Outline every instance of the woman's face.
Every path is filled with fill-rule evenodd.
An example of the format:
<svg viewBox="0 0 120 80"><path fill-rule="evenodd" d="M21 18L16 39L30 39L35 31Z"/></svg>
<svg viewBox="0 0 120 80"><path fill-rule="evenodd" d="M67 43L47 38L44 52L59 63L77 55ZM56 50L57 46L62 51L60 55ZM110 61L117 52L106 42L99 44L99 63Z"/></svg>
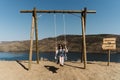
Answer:
<svg viewBox="0 0 120 80"><path fill-rule="evenodd" d="M62 46L60 46L60 49L62 49Z"/></svg>
<svg viewBox="0 0 120 80"><path fill-rule="evenodd" d="M62 49L62 45L60 45L60 49Z"/></svg>

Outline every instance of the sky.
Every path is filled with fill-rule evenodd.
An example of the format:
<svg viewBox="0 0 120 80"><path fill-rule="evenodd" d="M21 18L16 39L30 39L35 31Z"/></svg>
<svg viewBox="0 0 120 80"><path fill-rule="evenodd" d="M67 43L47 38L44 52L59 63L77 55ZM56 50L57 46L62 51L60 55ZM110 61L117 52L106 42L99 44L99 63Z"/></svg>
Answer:
<svg viewBox="0 0 120 80"><path fill-rule="evenodd" d="M87 7L88 10L94 10L97 12L94 14L87 14L86 27L86 33L87 35L92 34L115 34L120 35L120 10L119 6L120 4L120 0L0 0L0 41L14 41L29 40L30 38L30 34L31 30L32 14L30 13L20 13L21 10L33 10L33 9L35 6L37 10L81 10L85 8L83 7ZM79 14L64 14L60 13L56 14L52 13L51 14L45 13L39 13L37 14L38 24L38 38L40 39L62 35L72 34L73 35L81 35L82 31L81 28L81 15ZM56 24L56 28L55 30L55 26ZM65 23L65 27L64 25Z"/></svg>

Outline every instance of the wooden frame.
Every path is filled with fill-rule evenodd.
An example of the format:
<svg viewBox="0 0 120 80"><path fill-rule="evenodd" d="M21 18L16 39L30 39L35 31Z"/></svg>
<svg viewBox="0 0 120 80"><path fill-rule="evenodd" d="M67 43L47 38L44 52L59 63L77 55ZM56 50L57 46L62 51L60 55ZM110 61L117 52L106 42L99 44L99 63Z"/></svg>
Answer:
<svg viewBox="0 0 120 80"><path fill-rule="evenodd" d="M23 10L19 12L24 13L32 13L33 14L32 17L32 25L30 37L30 46L29 61L29 69L31 69L32 54L33 41L34 31L34 27L35 29L35 33L36 37L35 35L36 39L36 46L37 60L38 65L39 63L39 58L38 43L38 32L37 19L37 15L35 14L40 13L81 13L81 17L82 27L82 43L83 51L82 49L83 54L82 52L83 56L84 64L84 69L86 69L87 60L86 57L86 38L85 34L86 26L86 17L87 13L96 13L96 11L94 10L87 10L87 8L84 8L84 10L36 10L36 8L32 9L34 10Z"/></svg>

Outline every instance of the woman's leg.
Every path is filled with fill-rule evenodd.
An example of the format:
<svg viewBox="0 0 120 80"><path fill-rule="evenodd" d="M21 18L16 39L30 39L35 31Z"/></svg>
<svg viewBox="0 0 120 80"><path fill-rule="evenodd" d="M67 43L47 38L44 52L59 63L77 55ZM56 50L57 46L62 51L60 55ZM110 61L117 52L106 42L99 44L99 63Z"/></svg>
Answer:
<svg viewBox="0 0 120 80"><path fill-rule="evenodd" d="M64 65L64 58L65 57L61 56L60 55L59 60L60 65Z"/></svg>
<svg viewBox="0 0 120 80"><path fill-rule="evenodd" d="M60 55L59 60L60 65L62 63L62 59Z"/></svg>
<svg viewBox="0 0 120 80"><path fill-rule="evenodd" d="M64 65L64 57L61 57L61 64Z"/></svg>

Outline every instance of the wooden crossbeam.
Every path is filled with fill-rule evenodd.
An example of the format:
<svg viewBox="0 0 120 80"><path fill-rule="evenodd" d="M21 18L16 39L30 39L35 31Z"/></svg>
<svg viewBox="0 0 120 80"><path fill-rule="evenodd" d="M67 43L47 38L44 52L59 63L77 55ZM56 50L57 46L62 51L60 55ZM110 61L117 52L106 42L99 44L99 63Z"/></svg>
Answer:
<svg viewBox="0 0 120 80"><path fill-rule="evenodd" d="M36 13L81 13L85 10L36 10ZM35 10L22 10L19 12L24 13L31 13ZM94 10L87 10L86 13L96 13L96 11Z"/></svg>

